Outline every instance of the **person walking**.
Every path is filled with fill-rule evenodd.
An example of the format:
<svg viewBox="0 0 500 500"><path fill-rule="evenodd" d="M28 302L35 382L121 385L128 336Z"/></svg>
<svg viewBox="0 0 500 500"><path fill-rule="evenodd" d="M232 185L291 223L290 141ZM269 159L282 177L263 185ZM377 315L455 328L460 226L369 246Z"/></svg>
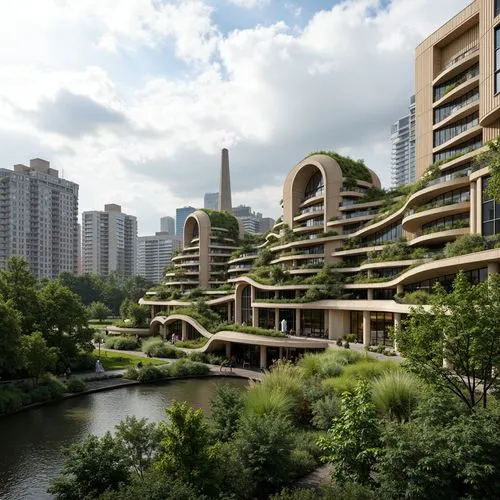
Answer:
<svg viewBox="0 0 500 500"><path fill-rule="evenodd" d="M281 332L287 334L287 323L286 319L283 318L281 322Z"/></svg>

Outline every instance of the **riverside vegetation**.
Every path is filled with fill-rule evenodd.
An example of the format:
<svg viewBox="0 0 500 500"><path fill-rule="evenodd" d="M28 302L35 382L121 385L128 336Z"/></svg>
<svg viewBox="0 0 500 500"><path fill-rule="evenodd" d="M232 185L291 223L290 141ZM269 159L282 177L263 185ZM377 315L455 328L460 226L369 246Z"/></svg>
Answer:
<svg viewBox="0 0 500 500"><path fill-rule="evenodd" d="M54 481L50 489L57 499L193 499L231 499L270 498L274 500L341 499L475 499L494 498L500 490L499 460L500 456L500 409L495 393L500 354L500 326L496 324L500 279L494 275L485 283L472 287L460 273L450 294L437 286L430 298L431 312L418 306L394 333L407 362L401 366L390 361L379 361L348 349L330 349L321 354L307 354L295 365L281 361L274 365L259 384L251 384L244 394L225 386L219 387L213 400L211 419L185 403L175 402L166 412L166 420L157 424L130 418L121 423L113 433L100 438L92 436L66 450L67 459L60 477ZM324 462L331 465L331 481L320 492L292 487L297 479ZM156 380L157 372L202 373L206 367L187 359L180 359L175 367L135 370L129 375ZM454 368L442 363L443 351Z"/></svg>

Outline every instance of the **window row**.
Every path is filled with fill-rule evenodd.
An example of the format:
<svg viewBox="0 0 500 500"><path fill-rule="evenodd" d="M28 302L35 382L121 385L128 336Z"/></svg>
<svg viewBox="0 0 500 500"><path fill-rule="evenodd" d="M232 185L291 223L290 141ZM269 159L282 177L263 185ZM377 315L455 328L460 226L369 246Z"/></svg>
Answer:
<svg viewBox="0 0 500 500"><path fill-rule="evenodd" d="M438 123L445 119L460 109L478 100L479 100L479 92L478 88L468 92L464 95L453 101L442 106L441 106L434 110L434 124Z"/></svg>
<svg viewBox="0 0 500 500"><path fill-rule="evenodd" d="M432 293L435 284L440 283L447 291L451 291L456 274L449 274L437 277L410 284L404 286L405 293L421 290L430 293ZM486 267L463 272L471 284L477 284L487 280L488 272Z"/></svg>
<svg viewBox="0 0 500 500"><path fill-rule="evenodd" d="M434 102L440 99L449 92L460 85L466 81L479 75L479 64L477 63L471 67L461 73L446 81L441 84L434 87Z"/></svg>
<svg viewBox="0 0 500 500"><path fill-rule="evenodd" d="M438 130L434 132L434 147L440 146L442 144L450 140L460 134L479 124L479 112L475 112L467 116L462 119L455 122L451 125Z"/></svg>
<svg viewBox="0 0 500 500"><path fill-rule="evenodd" d="M312 175L306 186L304 194L304 200L310 199L310 198L324 194L324 182L322 172L318 171Z"/></svg>
<svg viewBox="0 0 500 500"><path fill-rule="evenodd" d="M497 234L500 234L500 204L491 198L486 196L485 191L488 185L489 177L482 179L482 191L483 195L482 208L482 234L485 236L489 236Z"/></svg>
<svg viewBox="0 0 500 500"><path fill-rule="evenodd" d="M436 162L444 161L448 161L455 158L467 153L475 150L483 146L482 136L479 135L468 141L462 143L458 146L447 149L433 155L433 161Z"/></svg>
<svg viewBox="0 0 500 500"><path fill-rule="evenodd" d="M494 63L495 67L494 88L494 94L500 92L500 28L495 28L494 45L494 49L495 53L494 58L495 62Z"/></svg>
<svg viewBox="0 0 500 500"><path fill-rule="evenodd" d="M402 227L400 222L394 224L367 237L363 239L363 243L370 243L375 244L398 240L402 237Z"/></svg>
<svg viewBox="0 0 500 500"><path fill-rule="evenodd" d="M428 223L422 225L422 235L429 234L435 232L443 231L460 228L468 227L469 223L469 213L465 214L457 214L444 217L440 218Z"/></svg>

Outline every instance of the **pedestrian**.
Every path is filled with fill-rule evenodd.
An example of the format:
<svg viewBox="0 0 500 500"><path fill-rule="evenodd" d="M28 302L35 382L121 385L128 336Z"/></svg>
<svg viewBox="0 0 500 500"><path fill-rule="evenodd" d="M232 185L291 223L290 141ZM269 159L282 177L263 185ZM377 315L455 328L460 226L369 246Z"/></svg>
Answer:
<svg viewBox="0 0 500 500"><path fill-rule="evenodd" d="M68 379L70 378L71 374L71 370L69 366L68 365L65 371L65 378Z"/></svg>
<svg viewBox="0 0 500 500"><path fill-rule="evenodd" d="M281 332L286 334L287 332L287 323L286 319L283 318L281 322Z"/></svg>

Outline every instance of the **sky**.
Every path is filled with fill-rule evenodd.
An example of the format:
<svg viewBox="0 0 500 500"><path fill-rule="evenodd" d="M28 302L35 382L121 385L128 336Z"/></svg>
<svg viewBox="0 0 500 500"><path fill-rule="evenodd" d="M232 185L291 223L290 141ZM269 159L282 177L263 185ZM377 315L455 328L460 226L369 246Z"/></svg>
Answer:
<svg viewBox="0 0 500 500"><path fill-rule="evenodd" d="M329 149L361 159L378 174L386 187L390 184L390 125L407 112L409 97L413 92L415 45L468 4L469 0L19 0L1 0L0 15L0 167L8 168L36 157L47 159L65 178L80 184L80 211L102 209L105 203L119 203L124 212L137 216L140 236L160 230L160 216L175 215L175 208L187 205L201 207L204 193L217 191L221 148L229 148L233 205L244 203L267 216L279 217L283 180L294 165L312 151Z"/></svg>

